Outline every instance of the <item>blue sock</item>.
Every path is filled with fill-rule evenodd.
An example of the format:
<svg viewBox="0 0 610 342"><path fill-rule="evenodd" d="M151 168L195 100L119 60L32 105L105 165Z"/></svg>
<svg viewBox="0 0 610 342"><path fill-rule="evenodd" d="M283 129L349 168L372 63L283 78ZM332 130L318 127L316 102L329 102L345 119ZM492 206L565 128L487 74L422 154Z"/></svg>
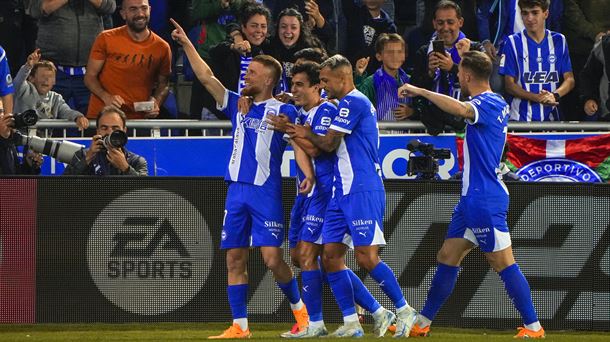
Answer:
<svg viewBox="0 0 610 342"><path fill-rule="evenodd" d="M346 269L341 271L327 273L329 284L341 311L344 317L356 314L354 298L354 292L350 278L350 277Z"/></svg>
<svg viewBox="0 0 610 342"><path fill-rule="evenodd" d="M460 268L459 266L450 266L440 263L439 263L433 278L426 300L424 307L420 313L427 318L432 321L444 303L451 294L455 286Z"/></svg>
<svg viewBox="0 0 610 342"><path fill-rule="evenodd" d="M354 292L354 298L356 303L369 312L373 313L378 310L381 306L379 303L372 295L366 287L361 280L351 269L347 269L352 285Z"/></svg>
<svg viewBox="0 0 610 342"><path fill-rule="evenodd" d="M238 285L228 285L227 290L228 297L233 319L247 318L247 302L248 288L248 284L240 284Z"/></svg>
<svg viewBox="0 0 610 342"><path fill-rule="evenodd" d="M377 265L370 273L371 277L379 284L382 290L390 299L394 304L396 308L402 308L407 304L401 289L395 276L392 270L382 261L377 264Z"/></svg>
<svg viewBox="0 0 610 342"><path fill-rule="evenodd" d="M298 289L298 284L295 277L293 277L288 283L284 283L284 284L278 282L277 284L278 286L286 296L291 304L295 304L299 302L301 298L300 299L299 287Z"/></svg>
<svg viewBox="0 0 610 342"><path fill-rule="evenodd" d="M501 271L499 274L504 284L509 297L513 301L514 305L521 315L525 324L530 324L538 321L537 315L533 305L529 284L517 264L515 263Z"/></svg>
<svg viewBox="0 0 610 342"><path fill-rule="evenodd" d="M322 308L322 274L320 270L314 270L312 271L302 271L301 274L303 287L302 296L303 301L306 307L311 321L323 321Z"/></svg>

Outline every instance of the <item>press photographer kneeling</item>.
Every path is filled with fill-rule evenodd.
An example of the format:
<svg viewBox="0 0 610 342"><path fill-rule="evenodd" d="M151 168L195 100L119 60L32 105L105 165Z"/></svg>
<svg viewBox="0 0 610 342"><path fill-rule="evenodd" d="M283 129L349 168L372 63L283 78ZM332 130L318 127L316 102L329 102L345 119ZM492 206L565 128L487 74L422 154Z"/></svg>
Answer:
<svg viewBox="0 0 610 342"><path fill-rule="evenodd" d="M64 171L64 175L125 175L144 176L148 175L147 163L144 158L127 150L124 146L127 142L126 125L126 114L119 109L113 106L106 106L101 111L96 120L97 133L92 138L91 146L87 149L82 149L76 153Z"/></svg>

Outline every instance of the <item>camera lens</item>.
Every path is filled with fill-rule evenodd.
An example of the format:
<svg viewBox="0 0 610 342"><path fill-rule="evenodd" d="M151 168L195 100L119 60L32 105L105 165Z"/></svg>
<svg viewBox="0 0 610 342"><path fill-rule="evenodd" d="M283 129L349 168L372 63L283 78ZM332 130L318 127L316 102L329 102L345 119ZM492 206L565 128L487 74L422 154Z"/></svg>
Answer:
<svg viewBox="0 0 610 342"><path fill-rule="evenodd" d="M21 113L15 114L14 117L14 127L17 129L32 126L36 124L38 120L38 116L36 110L32 109L30 109Z"/></svg>
<svg viewBox="0 0 610 342"><path fill-rule="evenodd" d="M103 142L104 147L109 148L109 147L116 148L120 148L126 145L128 138L127 134L123 131L117 130L118 131L113 131L111 134L104 136L102 140Z"/></svg>

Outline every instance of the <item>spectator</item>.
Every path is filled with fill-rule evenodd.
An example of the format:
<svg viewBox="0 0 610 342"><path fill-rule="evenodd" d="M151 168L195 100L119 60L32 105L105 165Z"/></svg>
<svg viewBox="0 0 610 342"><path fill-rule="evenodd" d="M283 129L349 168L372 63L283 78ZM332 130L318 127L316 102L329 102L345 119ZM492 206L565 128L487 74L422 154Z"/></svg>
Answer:
<svg viewBox="0 0 610 342"><path fill-rule="evenodd" d="M245 85L244 79L247 68L253 57L264 53L263 49L268 50L269 44L267 37L268 24L270 20L270 13L268 9L260 4L251 3L244 6L239 14L239 18L241 33L246 40L240 41L225 41L217 45L210 50L210 66L221 83L228 89L240 94ZM217 118L222 119L228 119L224 113L216 109L215 102L209 92L205 92L204 106L212 111Z"/></svg>
<svg viewBox="0 0 610 342"><path fill-rule="evenodd" d="M570 57L574 74L576 78L576 83L580 85L579 75L595 43L600 40L604 33L610 30L610 17L607 9L610 8L610 0L564 0L565 10L563 28L562 32L565 36L570 47ZM564 113L567 120L582 120L585 116L582 112L582 107L576 94L570 93L565 99L562 104L566 109Z"/></svg>
<svg viewBox="0 0 610 342"><path fill-rule="evenodd" d="M492 59L494 67L490 81L492 88L495 92L503 92L503 81L498 72L499 66L499 60L496 56L500 55L506 38L510 35L521 32L525 28L520 13L517 0L513 0L500 2L489 0L477 1L477 10L476 15L479 38L488 54ZM549 9L549 15L546 20L546 27L551 30L561 33L561 24L564 11L563 0L556 0L551 2Z"/></svg>
<svg viewBox="0 0 610 342"><path fill-rule="evenodd" d="M76 1L62 0L53 1L43 0L32 0L29 4L29 9L32 16L39 21L39 28L36 44L44 57L54 63L57 69L56 82L53 90L61 95L66 102L71 104L72 108L84 113L88 108L90 93L84 82L85 69L90 51L96 37L103 29L103 16L113 13L116 7L115 0L80 0Z"/></svg>
<svg viewBox="0 0 610 342"><path fill-rule="evenodd" d="M28 53L34 50L36 45L37 25L37 21L30 16L25 4L26 0L0 0L0 43L4 48L7 54L11 57L9 63L12 76L17 73L20 66L21 61L27 57Z"/></svg>
<svg viewBox="0 0 610 342"><path fill-rule="evenodd" d="M420 48L416 54L415 65L411 82L419 87L459 99L461 98L461 91L458 78L458 65L461 60L458 48L483 51L481 43L471 42L461 30L464 20L460 7L453 1L443 0L437 4L433 22L435 31L429 44ZM465 126L463 119L444 112L435 105L419 97L414 99L414 107L418 113L427 112L421 116L422 123L426 126L429 134L436 135L445 130L462 130ZM433 40L443 40L445 52L443 53L433 51Z"/></svg>
<svg viewBox="0 0 610 342"><path fill-rule="evenodd" d="M610 73L610 35L606 34L595 44L581 73L581 81L580 85L581 95L584 105L584 112L590 117L595 117L599 120L606 121L610 121L610 89L609 85Z"/></svg>
<svg viewBox="0 0 610 342"><path fill-rule="evenodd" d="M13 113L13 98L14 88L10 71L9 66L8 59L5 51L0 45L0 99L3 105L3 112L9 113Z"/></svg>
<svg viewBox="0 0 610 342"><path fill-rule="evenodd" d="M282 76L280 79L279 92L286 92L290 91L291 85L291 71L296 60L295 53L305 48L322 48L321 42L312 35L308 27L304 25L303 16L295 8L287 8L279 14L276 33L271 41L269 54L278 60L282 65Z"/></svg>
<svg viewBox="0 0 610 342"><path fill-rule="evenodd" d="M526 27L524 31L508 37L504 48L499 73L504 76L506 92L509 96L508 101L511 107L510 112L510 119L521 121L560 121L559 104L560 98L570 92L575 85L566 39L562 34L545 29L545 21L549 14L549 0L519 0L523 22Z"/></svg>
<svg viewBox="0 0 610 342"><path fill-rule="evenodd" d="M44 60L40 60L40 50L36 49L28 58L26 63L20 69L15 79L16 96L15 103L15 111L19 113L29 109L35 109L40 119L65 119L76 122L77 126L82 130L86 129L89 125L88 119L81 113L70 108L64 100L61 94L51 90L55 84L56 74L56 68L52 62Z"/></svg>
<svg viewBox="0 0 610 342"><path fill-rule="evenodd" d="M209 63L212 64L209 50L216 45L226 40L230 31L235 32L239 31L239 25L235 24L237 20L237 14L239 10L246 2L245 0L193 0L191 17L198 22L193 31L189 32L189 37L197 49L200 56ZM192 79L190 114L192 119L200 119L207 116L215 118L217 117L210 114L210 110L207 107L202 114L205 104L209 106L213 101L207 91L194 75L190 66L188 59L184 58L185 74L188 79Z"/></svg>
<svg viewBox="0 0 610 342"><path fill-rule="evenodd" d="M280 13L289 8L293 8L302 14L304 24L311 32L315 36L324 44L324 48L327 49L337 44L333 41L336 29L330 22L334 17L334 9L333 0L277 0L273 2L269 8L272 9L272 13L276 23L279 23Z"/></svg>
<svg viewBox="0 0 610 342"><path fill-rule="evenodd" d="M76 153L69 164L64 171L64 175L95 175L99 176L110 175L120 175L143 176L148 175L147 163L144 158L132 152L128 151L125 147L117 148L110 146L105 146L103 142L104 137L116 131L123 131L126 135L126 114L114 106L105 106L98 115L96 121L97 130L88 149L82 149Z"/></svg>
<svg viewBox="0 0 610 342"><path fill-rule="evenodd" d="M376 57L383 65L374 74L364 78L362 73L366 67L359 69L357 64L356 73L358 86L357 87L373 104L377 110L377 121L398 121L405 120L413 115L413 109L409 106L410 102L407 98L399 99L397 91L400 86L409 82L409 77L401 67L405 60L406 56L405 42L400 35L383 33L378 38L376 44Z"/></svg>
<svg viewBox="0 0 610 342"><path fill-rule="evenodd" d="M156 118L159 114L159 109L168 94L169 76L171 72L171 52L169 44L148 28L150 13L150 7L147 0L126 0L122 2L121 14L127 25L101 32L95 41L91 51L84 80L91 93L87 117L94 118L104 106L113 105L124 110L128 119ZM135 108L137 103L143 106Z"/></svg>
<svg viewBox="0 0 610 342"><path fill-rule="evenodd" d="M375 59L375 51L374 44L381 33L397 33L396 26L388 14L381 8L385 0L363 0L363 6L357 6L353 0L342 0L343 12L347 21L347 46L346 55L352 64L362 58L370 57L369 63L366 72L370 74L374 73L382 64Z"/></svg>

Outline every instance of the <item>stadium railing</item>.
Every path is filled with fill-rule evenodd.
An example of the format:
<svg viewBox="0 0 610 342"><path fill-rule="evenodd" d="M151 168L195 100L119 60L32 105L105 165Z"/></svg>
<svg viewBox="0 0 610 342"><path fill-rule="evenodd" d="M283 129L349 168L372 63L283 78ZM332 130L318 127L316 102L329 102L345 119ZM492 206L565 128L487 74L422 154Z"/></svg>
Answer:
<svg viewBox="0 0 610 342"><path fill-rule="evenodd" d="M149 128L151 137L172 136L221 136L229 134L231 130L231 121L169 120L129 120L127 126L132 129L132 135L136 136ZM557 132L610 132L610 122L508 122L508 132L528 132L532 133ZM45 119L30 128L31 134L39 129L39 135L58 138L72 136L71 131L75 131L76 123L65 120L49 120ZM379 122L379 127L381 134L412 133L425 133L427 128L420 122L412 121L407 122ZM91 120L89 128L95 128L95 121ZM84 136L85 132L79 132L80 136ZM60 129L63 133L57 134Z"/></svg>

